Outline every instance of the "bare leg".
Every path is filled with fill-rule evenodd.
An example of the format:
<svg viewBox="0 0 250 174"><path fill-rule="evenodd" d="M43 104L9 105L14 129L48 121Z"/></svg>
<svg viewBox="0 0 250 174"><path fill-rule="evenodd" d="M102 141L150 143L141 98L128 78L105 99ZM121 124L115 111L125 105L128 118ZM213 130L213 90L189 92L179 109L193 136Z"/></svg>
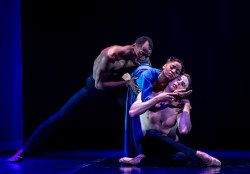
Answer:
<svg viewBox="0 0 250 174"><path fill-rule="evenodd" d="M221 166L221 163L218 159L211 156L206 153L201 151L197 151L196 154L196 156L202 160L205 164L205 165L210 166Z"/></svg>
<svg viewBox="0 0 250 174"><path fill-rule="evenodd" d="M122 163L128 164L135 165L139 164L141 161L145 156L146 155L141 154L137 155L137 156L133 158L127 157L123 157L119 159L119 162Z"/></svg>
<svg viewBox="0 0 250 174"><path fill-rule="evenodd" d="M7 158L7 162L19 162L23 160L24 153L23 149L19 149L21 150L18 150L18 152L8 159Z"/></svg>

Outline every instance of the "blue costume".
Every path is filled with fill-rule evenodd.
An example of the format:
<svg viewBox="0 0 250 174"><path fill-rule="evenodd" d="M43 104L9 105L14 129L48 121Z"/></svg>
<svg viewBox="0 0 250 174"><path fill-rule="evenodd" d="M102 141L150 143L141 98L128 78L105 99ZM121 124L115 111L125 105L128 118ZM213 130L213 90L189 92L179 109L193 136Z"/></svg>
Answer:
<svg viewBox="0 0 250 174"><path fill-rule="evenodd" d="M132 104L136 101L137 95L131 88L128 88L127 95L126 103L125 118L124 142L124 155L127 156L132 157L136 155L141 153L141 145L140 141L143 136L141 129L140 117L139 116L133 117L133 118L129 116L129 110ZM152 87L154 82L156 82L161 71L159 69L153 68L150 65L146 63L140 65L132 72L131 77L138 77L136 81L136 82L142 93L142 100L143 102L148 100L153 97L152 96Z"/></svg>

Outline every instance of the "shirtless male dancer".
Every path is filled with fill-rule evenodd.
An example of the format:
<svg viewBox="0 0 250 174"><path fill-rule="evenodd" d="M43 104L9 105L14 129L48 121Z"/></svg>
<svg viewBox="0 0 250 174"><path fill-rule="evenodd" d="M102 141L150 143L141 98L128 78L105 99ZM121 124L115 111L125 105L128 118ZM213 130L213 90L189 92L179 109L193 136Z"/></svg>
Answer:
<svg viewBox="0 0 250 174"><path fill-rule="evenodd" d="M178 136L174 133L172 137L172 128L177 124L178 130L180 134L186 134L190 131L192 126L190 116L190 103L188 99L176 99L176 92L189 89L191 84L191 79L189 75L185 73L185 74L179 76L168 84L164 91L157 92L153 92L153 98L147 101L142 102L141 97L141 93L138 94L137 99L132 105L129 111L130 117L138 116L139 114L141 124L141 128L143 133L142 141L142 153L133 158L125 157L119 159L119 162L129 164L136 165L140 163L142 159L146 158L157 159L163 159L167 161L162 161L162 163L180 164L181 163L183 164L188 161L199 162L207 166L221 166L221 162L217 159L204 152L197 150L191 148L186 146L178 141ZM178 154L184 156L184 158L177 158ZM162 158L165 156L167 158Z"/></svg>
<svg viewBox="0 0 250 174"><path fill-rule="evenodd" d="M95 101L106 96L113 96L117 94L116 92L122 88L129 86L136 91L138 88L134 82L134 79L128 80L123 80L122 75L127 72L132 68L136 68L139 63L148 62L153 49L153 43L150 37L146 36L142 36L138 38L133 44L129 45L119 46L121 45L114 45L103 49L94 61L93 70L92 74L87 78L85 86L76 93L63 105L61 109L50 117L39 126L31 136L17 152L6 161L11 162L17 162L22 161L24 155L29 154L35 151L48 137L57 127L61 125L62 121L65 121L66 118L71 117L73 113L77 108L82 107L88 102L92 100Z"/></svg>

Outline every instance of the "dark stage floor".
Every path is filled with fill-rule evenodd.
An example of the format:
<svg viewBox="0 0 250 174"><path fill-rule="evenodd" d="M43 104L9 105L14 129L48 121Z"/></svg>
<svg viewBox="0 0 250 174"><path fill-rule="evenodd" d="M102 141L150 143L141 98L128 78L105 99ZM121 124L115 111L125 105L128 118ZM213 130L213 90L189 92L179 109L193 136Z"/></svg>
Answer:
<svg viewBox="0 0 250 174"><path fill-rule="evenodd" d="M124 166L118 163L118 159L122 156L122 151L45 151L35 155L26 157L22 162L18 163L9 163L5 160L13 154L9 152L4 152L0 153L0 174L51 174L49 173L58 174L68 174L72 173L85 174L100 174L98 173L107 174L140 174L138 173L147 174L151 173L160 174L206 174L214 174L218 173L229 174L239 174L243 173L250 174L250 151L205 151L210 154L220 159L222 163L222 167L168 167L146 166L142 166L138 167L134 166Z"/></svg>

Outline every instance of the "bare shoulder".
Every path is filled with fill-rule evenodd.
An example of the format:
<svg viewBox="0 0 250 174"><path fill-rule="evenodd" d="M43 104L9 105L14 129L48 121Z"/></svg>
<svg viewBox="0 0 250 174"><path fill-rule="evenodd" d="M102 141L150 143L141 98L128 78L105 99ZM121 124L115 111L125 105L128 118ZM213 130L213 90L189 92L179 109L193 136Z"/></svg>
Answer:
<svg viewBox="0 0 250 174"><path fill-rule="evenodd" d="M130 51L130 47L129 45L123 46L118 45L114 45L114 46L109 47L107 51L108 56L112 57L117 56L123 55L128 53Z"/></svg>
<svg viewBox="0 0 250 174"><path fill-rule="evenodd" d="M95 62L100 62L98 61L104 60L115 59L116 55L115 57L116 52L115 54L117 47L117 45L113 45L108 47L107 47L102 50L95 60Z"/></svg>
<svg viewBox="0 0 250 174"><path fill-rule="evenodd" d="M104 55L108 56L113 54L117 46L116 45L112 45L114 46L111 46L104 48L101 52L102 55Z"/></svg>

